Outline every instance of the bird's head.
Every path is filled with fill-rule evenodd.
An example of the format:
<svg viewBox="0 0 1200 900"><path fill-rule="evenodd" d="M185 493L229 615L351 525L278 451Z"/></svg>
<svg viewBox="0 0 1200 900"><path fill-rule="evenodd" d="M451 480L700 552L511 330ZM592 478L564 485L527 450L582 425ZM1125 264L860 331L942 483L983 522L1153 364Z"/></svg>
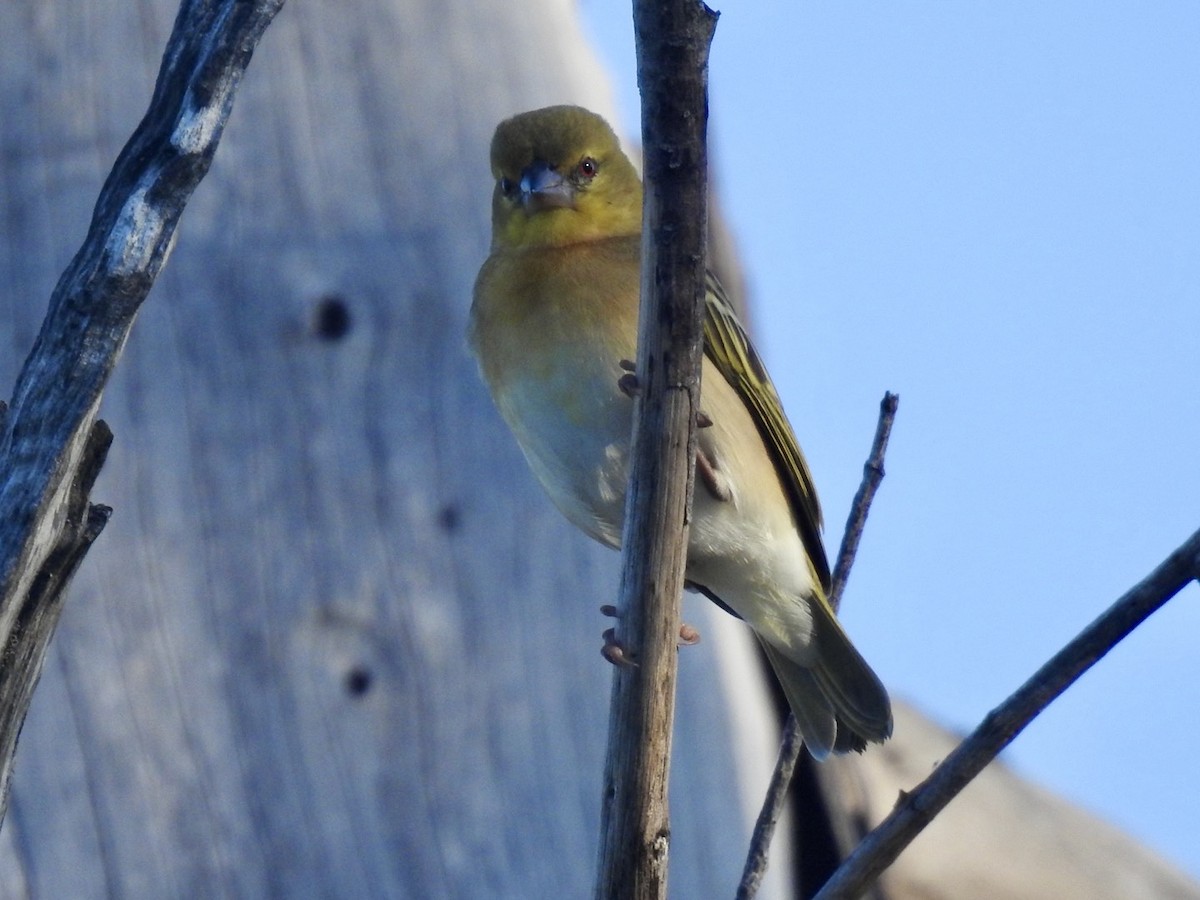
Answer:
<svg viewBox="0 0 1200 900"><path fill-rule="evenodd" d="M520 248L564 245L585 241L640 233L642 196L640 179L609 125L600 116L576 106L554 106L520 114L499 124L491 145L491 169L496 182L493 198L493 245Z"/></svg>

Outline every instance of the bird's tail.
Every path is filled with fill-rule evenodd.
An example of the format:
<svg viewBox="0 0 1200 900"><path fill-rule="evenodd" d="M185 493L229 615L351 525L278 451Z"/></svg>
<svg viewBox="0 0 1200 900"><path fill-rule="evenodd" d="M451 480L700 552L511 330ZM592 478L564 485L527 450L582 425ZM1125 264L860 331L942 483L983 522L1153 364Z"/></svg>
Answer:
<svg viewBox="0 0 1200 900"><path fill-rule="evenodd" d="M884 742L892 733L892 717L889 697L878 677L855 648L825 603L811 603L814 610L815 663L803 666L764 639L761 643L794 714L804 740L814 758L823 759L831 753L862 751L869 742Z"/></svg>

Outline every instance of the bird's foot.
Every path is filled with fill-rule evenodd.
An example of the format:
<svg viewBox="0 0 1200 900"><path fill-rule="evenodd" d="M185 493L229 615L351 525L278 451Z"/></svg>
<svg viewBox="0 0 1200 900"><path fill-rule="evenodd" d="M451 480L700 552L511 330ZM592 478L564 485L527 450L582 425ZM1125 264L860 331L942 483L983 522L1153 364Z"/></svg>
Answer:
<svg viewBox="0 0 1200 900"><path fill-rule="evenodd" d="M679 646L689 646L694 645L700 642L701 638L700 632L693 626L687 623L681 623L679 631Z"/></svg>
<svg viewBox="0 0 1200 900"><path fill-rule="evenodd" d="M617 640L615 634L615 629L609 628L603 634L604 643L601 649L602 656L612 664L621 667L633 667L638 664L630 658L623 647Z"/></svg>
<svg viewBox="0 0 1200 900"><path fill-rule="evenodd" d="M636 363L627 359L621 359L618 363L624 374L618 378L618 387L626 396L633 398L639 395L641 391L641 386L636 371ZM703 429L713 426L713 420L702 410L697 410L696 419L697 428Z"/></svg>

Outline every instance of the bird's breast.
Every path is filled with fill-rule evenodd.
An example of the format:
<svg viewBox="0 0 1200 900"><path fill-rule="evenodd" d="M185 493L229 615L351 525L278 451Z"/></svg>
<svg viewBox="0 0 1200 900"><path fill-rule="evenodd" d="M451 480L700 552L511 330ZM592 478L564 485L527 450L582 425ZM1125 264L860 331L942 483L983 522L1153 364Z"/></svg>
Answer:
<svg viewBox="0 0 1200 900"><path fill-rule="evenodd" d="M472 311L471 342L496 405L520 444L534 473L557 506L576 526L613 547L619 544L631 427L632 401L619 390L620 360L633 357L636 347L636 267L632 279L618 278L620 268L596 266L596 260L566 260L547 268L540 259L491 260L481 274Z"/></svg>

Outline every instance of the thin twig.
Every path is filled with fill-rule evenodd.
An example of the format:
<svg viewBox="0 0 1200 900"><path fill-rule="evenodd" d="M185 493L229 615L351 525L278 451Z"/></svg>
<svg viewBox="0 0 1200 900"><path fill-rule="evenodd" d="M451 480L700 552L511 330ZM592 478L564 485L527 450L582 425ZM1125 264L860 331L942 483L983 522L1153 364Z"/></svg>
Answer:
<svg viewBox="0 0 1200 900"><path fill-rule="evenodd" d="M831 580L829 600L835 611L839 609L847 580L855 559L864 529L867 516L877 490L885 474L884 458L898 406L899 396L886 391L881 403L878 423L870 454L864 466L863 478L853 501Z"/></svg>
<svg viewBox="0 0 1200 900"><path fill-rule="evenodd" d="M788 713L779 755L752 836L746 863L736 896L740 900L750 900L756 895L767 867L769 847L779 818L782 813L801 748L802 740L793 715ZM854 499L844 532L831 583L830 602L837 609L856 555L871 503L884 475L884 457L899 402L899 396L886 391L880 406L879 419L871 450L864 467L863 479Z"/></svg>
<svg viewBox="0 0 1200 900"><path fill-rule="evenodd" d="M784 729L778 757L752 836L745 866L736 896L738 900L749 900L756 896L767 868L769 849L778 820L782 812L801 749L802 739L793 715L789 713Z"/></svg>
<svg viewBox="0 0 1200 900"><path fill-rule="evenodd" d="M1200 575L1200 531L1196 532L1142 581L1125 594L1046 663L1010 697L986 716L982 723L915 790L903 794L893 812L865 838L817 894L815 900L845 900L859 896L941 810L1038 715L1071 684L1147 618Z"/></svg>

